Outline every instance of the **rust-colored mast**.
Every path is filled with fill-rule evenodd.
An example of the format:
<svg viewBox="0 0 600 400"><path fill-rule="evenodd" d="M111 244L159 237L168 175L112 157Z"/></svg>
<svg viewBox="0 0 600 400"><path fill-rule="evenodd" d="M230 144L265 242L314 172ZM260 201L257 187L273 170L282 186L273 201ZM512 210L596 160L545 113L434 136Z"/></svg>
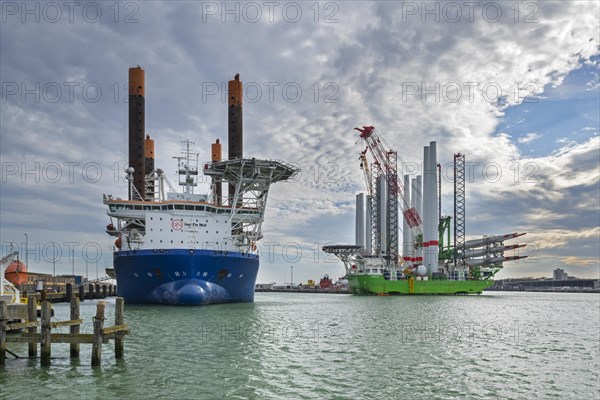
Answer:
<svg viewBox="0 0 600 400"><path fill-rule="evenodd" d="M230 160L244 157L243 156L243 132L242 103L243 85L238 74L236 74L233 80L228 81L228 157ZM229 184L229 203L231 206L235 190L235 185Z"/></svg>
<svg viewBox="0 0 600 400"><path fill-rule="evenodd" d="M142 199L145 199L145 178L146 174L145 157L145 101L144 96L145 78L144 71L140 66L129 68L129 166L134 168L133 177L133 184Z"/></svg>
<svg viewBox="0 0 600 400"><path fill-rule="evenodd" d="M213 178L213 200L216 205L222 205L222 183L220 178ZM212 160L213 162L222 160L222 145L219 139L216 139L216 142L211 144L212 156Z"/></svg>

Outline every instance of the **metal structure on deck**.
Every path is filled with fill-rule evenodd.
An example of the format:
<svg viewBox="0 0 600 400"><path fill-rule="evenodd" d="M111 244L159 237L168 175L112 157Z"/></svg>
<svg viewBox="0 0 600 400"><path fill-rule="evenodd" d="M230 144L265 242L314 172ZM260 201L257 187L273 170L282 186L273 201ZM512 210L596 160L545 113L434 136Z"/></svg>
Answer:
<svg viewBox="0 0 600 400"><path fill-rule="evenodd" d="M388 168L387 175L387 232L387 249L386 254L388 261L388 265L393 266L397 266L398 264L399 253L398 234L399 227L398 210L398 196L400 195L398 183L399 182L397 171L397 153L391 150L387 152L387 164Z"/></svg>
<svg viewBox="0 0 600 400"><path fill-rule="evenodd" d="M466 203L465 192L465 154L458 153L454 155L454 254L454 267L456 268L464 266L465 262L465 225L466 211L465 207Z"/></svg>
<svg viewBox="0 0 600 400"><path fill-rule="evenodd" d="M216 180L229 183L230 187L236 188L233 196L228 199L232 204L225 204L231 208L230 220L231 224L232 236L236 236L236 245L249 251L262 236L262 227L269 189L271 184L292 178L298 172L297 168L280 161L242 158L242 159L225 160L204 164L204 174Z"/></svg>

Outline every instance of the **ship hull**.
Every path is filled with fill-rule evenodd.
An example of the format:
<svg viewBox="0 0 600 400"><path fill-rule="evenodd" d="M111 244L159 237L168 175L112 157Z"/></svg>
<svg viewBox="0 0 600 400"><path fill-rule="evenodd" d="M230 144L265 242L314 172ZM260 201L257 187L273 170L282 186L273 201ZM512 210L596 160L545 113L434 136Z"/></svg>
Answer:
<svg viewBox="0 0 600 400"><path fill-rule="evenodd" d="M443 295L466 294L480 294L483 290L493 286L494 280L466 280L462 281L450 280L418 280L414 279L392 280L385 280L382 275L349 275L347 278L353 294L362 295Z"/></svg>
<svg viewBox="0 0 600 400"><path fill-rule="evenodd" d="M134 304L202 305L239 302L252 302L254 298L254 289L259 266L259 260L257 255L243 253L207 250L173 249L140 250L120 251L114 253L114 266L116 277L118 295L124 298L127 303Z"/></svg>

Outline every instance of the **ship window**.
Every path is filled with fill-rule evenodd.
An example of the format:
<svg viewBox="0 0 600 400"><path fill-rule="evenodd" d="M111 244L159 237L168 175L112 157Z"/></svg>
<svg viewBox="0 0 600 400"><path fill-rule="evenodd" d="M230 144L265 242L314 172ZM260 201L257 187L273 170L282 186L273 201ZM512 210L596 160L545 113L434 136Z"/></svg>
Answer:
<svg viewBox="0 0 600 400"><path fill-rule="evenodd" d="M218 212L218 214L223 214L227 211L223 209L219 209Z"/></svg>
<svg viewBox="0 0 600 400"><path fill-rule="evenodd" d="M150 217L150 220L153 220L153 217Z"/></svg>
<svg viewBox="0 0 600 400"><path fill-rule="evenodd" d="M205 207L203 206L197 206L195 207L196 211L204 211L205 209Z"/></svg>
<svg viewBox="0 0 600 400"><path fill-rule="evenodd" d="M152 206L148 205L144 205L143 208L145 210L151 210L152 208Z"/></svg>
<svg viewBox="0 0 600 400"><path fill-rule="evenodd" d="M185 208L185 210L194 210L194 206L188 205L186 205Z"/></svg>
<svg viewBox="0 0 600 400"><path fill-rule="evenodd" d="M143 208L143 206L141 205L134 205L134 209L137 210L142 210Z"/></svg>
<svg viewBox="0 0 600 400"><path fill-rule="evenodd" d="M171 240L171 243L173 243L173 240Z"/></svg>
<svg viewBox="0 0 600 400"><path fill-rule="evenodd" d="M124 205L122 204L118 204L115 206L117 210L124 209Z"/></svg>
<svg viewBox="0 0 600 400"><path fill-rule="evenodd" d="M175 209L178 210L183 210L184 208L184 206L182 205L175 205Z"/></svg>
<svg viewBox="0 0 600 400"><path fill-rule="evenodd" d="M160 243L162 243L162 240L160 240Z"/></svg>
<svg viewBox="0 0 600 400"><path fill-rule="evenodd" d="M116 210L116 206L114 205L110 205L109 208L111 212L117 211Z"/></svg>
<svg viewBox="0 0 600 400"><path fill-rule="evenodd" d="M130 204L126 204L128 205L125 205L125 209L130 210L134 209L132 208L134 207Z"/></svg>

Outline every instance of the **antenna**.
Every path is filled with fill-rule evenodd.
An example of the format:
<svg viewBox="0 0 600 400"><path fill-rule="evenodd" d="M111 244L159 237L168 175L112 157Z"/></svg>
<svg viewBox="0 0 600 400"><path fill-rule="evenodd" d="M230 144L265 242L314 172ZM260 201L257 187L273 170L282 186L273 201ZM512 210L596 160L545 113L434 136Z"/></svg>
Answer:
<svg viewBox="0 0 600 400"><path fill-rule="evenodd" d="M197 186L197 181L199 157L199 153L194 153L191 147L196 143L188 139L186 139L181 142L184 144L185 148L182 152L182 156L174 157L178 162L179 185L185 187L185 194L194 194L194 187ZM195 155L195 164L192 164L192 159Z"/></svg>

